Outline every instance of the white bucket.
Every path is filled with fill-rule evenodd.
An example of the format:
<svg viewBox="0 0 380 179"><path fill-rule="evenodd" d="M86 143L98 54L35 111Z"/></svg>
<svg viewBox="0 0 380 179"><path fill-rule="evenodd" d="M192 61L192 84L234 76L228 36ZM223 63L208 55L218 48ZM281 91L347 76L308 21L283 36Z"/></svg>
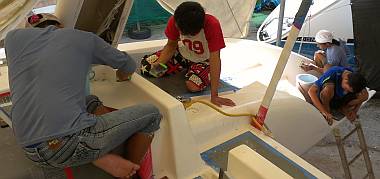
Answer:
<svg viewBox="0 0 380 179"><path fill-rule="evenodd" d="M306 101L311 103L311 100L308 94L308 91L310 88L318 79L317 77L311 74L298 74L296 77L296 85L299 90L303 95L304 96Z"/></svg>
<svg viewBox="0 0 380 179"><path fill-rule="evenodd" d="M297 85L301 85L307 87L305 86L309 86L309 87L317 81L318 79L317 77L311 74L298 74L296 77L296 81Z"/></svg>

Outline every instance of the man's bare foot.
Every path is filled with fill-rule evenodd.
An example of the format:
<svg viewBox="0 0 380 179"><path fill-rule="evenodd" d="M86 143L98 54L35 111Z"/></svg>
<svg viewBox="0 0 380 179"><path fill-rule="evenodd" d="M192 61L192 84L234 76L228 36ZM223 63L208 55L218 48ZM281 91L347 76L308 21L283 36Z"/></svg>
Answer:
<svg viewBox="0 0 380 179"><path fill-rule="evenodd" d="M125 159L120 156L113 154L106 154L106 155L93 162L94 165L100 168L115 177L125 178L129 178L135 174L140 167L140 166Z"/></svg>

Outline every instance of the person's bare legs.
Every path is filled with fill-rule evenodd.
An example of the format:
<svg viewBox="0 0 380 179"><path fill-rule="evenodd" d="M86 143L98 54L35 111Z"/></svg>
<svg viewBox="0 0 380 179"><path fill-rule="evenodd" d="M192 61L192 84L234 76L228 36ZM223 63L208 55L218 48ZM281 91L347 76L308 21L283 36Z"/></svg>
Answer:
<svg viewBox="0 0 380 179"><path fill-rule="evenodd" d="M322 104L329 114L330 113L331 113L330 107L330 103L334 95L334 84L325 84L325 85L321 91L320 94L320 99ZM330 125L334 122L332 120L328 119L326 119L329 125Z"/></svg>
<svg viewBox="0 0 380 179"><path fill-rule="evenodd" d="M129 178L136 174L136 173L139 168L139 164L140 164L148 149L154 136L153 134L137 133L132 136L125 142L125 146L126 152L124 158L118 155L114 154L107 154L92 163L96 166L116 177ZM103 105L99 105L94 112L95 115L102 115L113 111L118 109L111 108Z"/></svg>
<svg viewBox="0 0 380 179"><path fill-rule="evenodd" d="M360 105L346 105L342 107L338 110L345 115L347 119L351 121L351 122L357 119L358 118L357 115L358 107L359 109Z"/></svg>
<svg viewBox="0 0 380 179"><path fill-rule="evenodd" d="M324 66L326 63L326 58L324 54L319 52L318 50L314 55L314 59L315 65L319 67L320 68L324 68Z"/></svg>

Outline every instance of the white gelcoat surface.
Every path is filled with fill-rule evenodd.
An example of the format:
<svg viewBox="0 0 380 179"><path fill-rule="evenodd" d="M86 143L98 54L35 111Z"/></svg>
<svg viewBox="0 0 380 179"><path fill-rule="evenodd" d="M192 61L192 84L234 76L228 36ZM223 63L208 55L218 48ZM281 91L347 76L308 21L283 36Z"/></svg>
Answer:
<svg viewBox="0 0 380 179"><path fill-rule="evenodd" d="M103 100L105 105L117 108L121 108L129 106L133 104L149 102L157 106L163 114L159 132L157 132L152 146L154 174L159 178L166 175L170 178L192 178L200 175L203 176L207 173L210 173L210 167L204 164L200 157L200 153L212 147L222 143L245 132L249 131L253 133L262 140L266 142L288 158L304 168L312 174L320 178L328 178L327 176L315 168L274 140L263 134L250 126L248 118L231 119L225 116L221 116L214 111L208 111L206 116L201 114L210 109L207 107L197 107L198 104L194 104L194 108L198 108L200 110L193 114L189 114L193 109L189 109L185 111L181 103L142 77L135 75L130 82L115 82L114 74L114 70L103 66L96 66L96 81L92 83L93 94L97 95ZM243 104L251 99L242 98L242 103L238 107L234 108L233 112L242 112L248 109L252 109L251 106ZM235 94L227 94L223 97L230 97ZM244 93L239 97L248 96L249 94ZM201 115L199 118L193 115ZM232 109L226 110L230 112Z"/></svg>
<svg viewBox="0 0 380 179"><path fill-rule="evenodd" d="M8 68L7 66L3 66L1 67L0 68L0 94L2 93L9 92L9 88L8 73Z"/></svg>
<svg viewBox="0 0 380 179"><path fill-rule="evenodd" d="M159 177L166 176L170 178L190 178L202 175L204 171L209 169L200 158L200 153L224 142L247 131L251 131L256 135L290 159L304 168L314 175L324 178L328 177L290 151L301 154L325 136L331 129L316 109L301 99L290 94L287 92L300 93L295 89L295 75L302 72L298 67L301 61L308 59L292 53L280 84L277 89L282 91L276 93L267 117L266 123L275 135L275 141L255 129L249 124L250 120L248 117L232 118L220 115L206 106L199 104L195 104L185 111L181 103L168 94L140 76L134 75L131 82L116 82L114 71L108 67L100 66L95 67L96 75L95 80L92 84L92 93L99 96L103 100L105 105L117 108L123 108L134 104L146 102L155 104L163 114L160 131L156 135L153 145L154 174ZM230 73L238 77L231 80L232 83L239 83L243 88L235 93L228 93L221 96L230 98L237 103L237 107L222 107L227 112L236 113L245 112L255 114L264 94L272 72L278 58L281 48L276 47L263 43L247 40L227 39L227 48L222 51L222 76L229 76L224 73ZM152 52L161 48L165 44L165 40L123 44L118 47L130 53ZM236 62L228 64L231 60ZM239 74L244 73L249 75Z"/></svg>
<svg viewBox="0 0 380 179"><path fill-rule="evenodd" d="M241 179L250 179L254 178L267 179L272 179L276 178L280 179L288 179L293 178L259 154L247 146L245 145L241 145L229 151L227 171L230 176L234 178Z"/></svg>
<svg viewBox="0 0 380 179"><path fill-rule="evenodd" d="M298 37L314 37L319 30L324 29L331 31L336 39L340 38L345 40L349 39L353 39L353 34L352 15L351 11L350 0L323 0L318 1L314 1L309 10L307 16ZM269 37L265 42L272 43L276 41L277 37L278 21L280 6L277 6L265 20L259 28L257 35L257 39L260 39L259 35L262 30L268 33ZM288 0L285 5L284 20L283 24L282 37L283 39L289 35L291 25L298 10L302 1L300 0Z"/></svg>

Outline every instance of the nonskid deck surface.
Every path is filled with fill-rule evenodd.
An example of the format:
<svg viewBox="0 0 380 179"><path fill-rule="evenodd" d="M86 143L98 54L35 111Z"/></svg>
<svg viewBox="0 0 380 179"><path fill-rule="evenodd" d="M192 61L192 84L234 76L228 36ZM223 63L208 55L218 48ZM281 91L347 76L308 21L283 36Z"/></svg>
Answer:
<svg viewBox="0 0 380 179"><path fill-rule="evenodd" d="M179 96L184 97L191 97L196 96L209 95L210 93L210 86L209 86L205 89L203 91L197 92L190 92L186 89L185 80L186 80L185 75L187 71L188 70L184 69L181 71L174 73L176 74L167 75L163 77L159 78L150 77L141 75L140 70L141 69L137 68L136 73L140 75L158 87L172 96L175 97ZM219 82L219 86L218 91L221 92L234 91L239 89L239 88L235 86L230 84L227 80L223 79L222 78ZM146 52L148 53L143 53L131 54L131 57L136 61L138 68L139 66L140 68L140 63L143 56L145 55L152 54L152 52Z"/></svg>

